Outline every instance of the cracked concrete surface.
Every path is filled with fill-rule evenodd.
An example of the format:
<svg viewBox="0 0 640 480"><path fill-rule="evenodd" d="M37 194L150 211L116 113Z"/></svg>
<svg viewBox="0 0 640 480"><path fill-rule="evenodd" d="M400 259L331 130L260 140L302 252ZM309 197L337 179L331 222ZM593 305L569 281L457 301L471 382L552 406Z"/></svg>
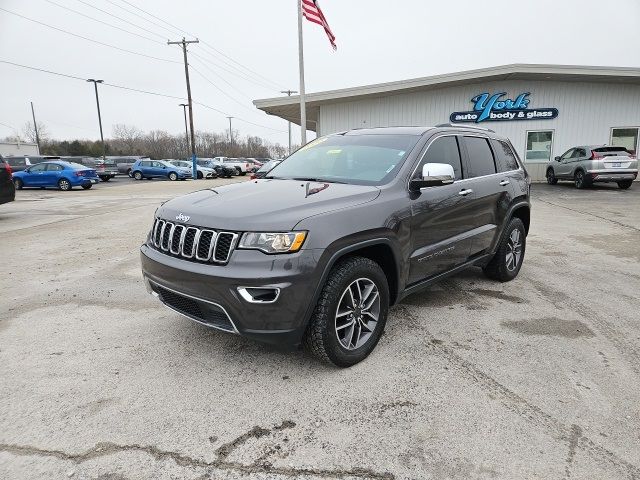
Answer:
<svg viewBox="0 0 640 480"><path fill-rule="evenodd" d="M502 285L487 280L477 271L469 271L411 297L392 309L384 338L368 360L346 371L327 367L301 352L286 352L204 328L165 309L145 293L139 274L138 246L144 238L157 203L181 193L223 182L134 182L120 179L86 192L20 191L16 203L0 206L0 232L3 248L3 300L0 310L0 478L24 479L61 478L113 480L186 478L191 479L507 479L558 478L640 479L640 314L637 307L640 288L640 188L625 192L604 186L582 192L567 186L534 185L532 228L523 269L516 281Z"/></svg>

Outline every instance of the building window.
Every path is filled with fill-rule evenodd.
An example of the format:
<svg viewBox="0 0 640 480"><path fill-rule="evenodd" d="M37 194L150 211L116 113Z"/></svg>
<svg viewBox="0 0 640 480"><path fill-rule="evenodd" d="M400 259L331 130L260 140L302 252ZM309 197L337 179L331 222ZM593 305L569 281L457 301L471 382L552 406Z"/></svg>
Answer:
<svg viewBox="0 0 640 480"><path fill-rule="evenodd" d="M543 131L526 131L526 140L525 161L540 162L546 162L550 161L552 153L554 130L545 130Z"/></svg>
<svg viewBox="0 0 640 480"><path fill-rule="evenodd" d="M625 148L635 154L638 149L639 127L624 127L620 128L611 128L611 146L620 146Z"/></svg>

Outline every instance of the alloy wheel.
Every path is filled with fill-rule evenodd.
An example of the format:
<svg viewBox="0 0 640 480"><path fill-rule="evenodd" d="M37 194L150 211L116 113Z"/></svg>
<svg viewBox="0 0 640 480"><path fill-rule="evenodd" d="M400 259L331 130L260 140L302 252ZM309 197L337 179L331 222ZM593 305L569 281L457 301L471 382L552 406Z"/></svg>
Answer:
<svg viewBox="0 0 640 480"><path fill-rule="evenodd" d="M507 245L505 260L506 262L506 266L509 271L514 271L520 263L522 255L522 249L521 234L520 230L516 228L511 233L508 240Z"/></svg>
<svg viewBox="0 0 640 480"><path fill-rule="evenodd" d="M380 312L380 295L376 284L368 278L359 278L351 283L344 291L339 300L335 318L335 331L341 346L348 350L354 350L364 345L369 339L374 331L379 320Z"/></svg>
<svg viewBox="0 0 640 480"><path fill-rule="evenodd" d="M61 179L59 182L59 186L60 190L65 191L69 190L71 189L71 185L69 181L65 179Z"/></svg>

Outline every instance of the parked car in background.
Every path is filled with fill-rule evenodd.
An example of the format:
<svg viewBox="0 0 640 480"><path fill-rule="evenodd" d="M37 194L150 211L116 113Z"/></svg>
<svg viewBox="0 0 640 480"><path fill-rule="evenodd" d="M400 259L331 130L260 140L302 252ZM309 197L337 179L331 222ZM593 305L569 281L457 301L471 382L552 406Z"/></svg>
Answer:
<svg viewBox="0 0 640 480"><path fill-rule="evenodd" d="M225 164L221 162L217 162L213 159L199 159L197 161L198 165L206 167L211 168L217 173L218 177L223 178L229 178L237 174L237 170L233 167Z"/></svg>
<svg viewBox="0 0 640 480"><path fill-rule="evenodd" d="M92 185L100 181L96 171L81 164L59 160L44 162L28 167L25 171L17 172L13 175L14 186L19 190L25 187L46 188L57 188L64 191L70 190L75 186L79 186L85 189L90 189Z"/></svg>
<svg viewBox="0 0 640 480"><path fill-rule="evenodd" d="M243 161L244 159L224 157L215 157L214 160L220 158L222 162L226 165L234 167L236 170L238 175L245 175L249 172L251 168L251 164L245 161Z"/></svg>
<svg viewBox="0 0 640 480"><path fill-rule="evenodd" d="M252 174L250 178L253 179L257 179L262 178L267 175L267 173L281 162L280 160L271 160L262 165L262 166L258 171Z"/></svg>
<svg viewBox="0 0 640 480"><path fill-rule="evenodd" d="M7 161L0 155L0 204L11 202L15 200L15 186L12 177L12 171L11 167Z"/></svg>
<svg viewBox="0 0 640 480"><path fill-rule="evenodd" d="M254 173L256 172L262 167L263 163L253 158L245 158L241 160L244 161L250 164L249 173Z"/></svg>
<svg viewBox="0 0 640 480"><path fill-rule="evenodd" d="M107 157L112 159L116 163L117 169L119 174L125 174L131 177L131 168L137 160L149 160L149 157L134 156L126 157Z"/></svg>
<svg viewBox="0 0 640 480"><path fill-rule="evenodd" d="M638 173L638 164L636 155L623 147L602 145L594 146L579 146L571 148L560 156L556 156L554 161L547 168L546 174L547 182L551 185L557 184L558 180L566 180L573 181L576 187L580 189L585 188L596 182L616 182L621 189L628 189L637 177Z"/></svg>
<svg viewBox="0 0 640 480"><path fill-rule="evenodd" d="M78 163L86 166L86 167L95 169L100 179L105 182L109 181L119 173L115 162L112 158L92 157L75 156L71 157L61 157L62 160Z"/></svg>
<svg viewBox="0 0 640 480"><path fill-rule="evenodd" d="M58 156L8 156L4 157L7 162L11 167L13 172L23 171L30 166L47 161L58 160L61 158Z"/></svg>
<svg viewBox="0 0 640 480"><path fill-rule="evenodd" d="M191 169L187 169L182 167L176 166L167 161L161 160L138 160L133 165L131 169L131 176L137 180L157 178L167 178L173 181L180 180L184 180L191 177L192 173Z"/></svg>
<svg viewBox="0 0 640 480"><path fill-rule="evenodd" d="M197 179L210 179L217 178L217 174L214 169L205 166L197 165ZM192 163L188 161L182 160L173 160L169 162L175 166L189 169L192 173Z"/></svg>

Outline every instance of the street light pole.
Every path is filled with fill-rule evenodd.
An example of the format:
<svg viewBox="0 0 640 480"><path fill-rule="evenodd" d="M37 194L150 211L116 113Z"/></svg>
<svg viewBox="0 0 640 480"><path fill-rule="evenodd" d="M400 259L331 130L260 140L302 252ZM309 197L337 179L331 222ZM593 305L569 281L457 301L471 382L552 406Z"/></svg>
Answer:
<svg viewBox="0 0 640 480"><path fill-rule="evenodd" d="M230 146L232 149L233 145L232 128L232 119L235 117L229 116L227 117L226 117L229 121L229 130Z"/></svg>
<svg viewBox="0 0 640 480"><path fill-rule="evenodd" d="M35 133L36 138L36 142L38 149L38 153L40 153L40 141L37 123L36 121L34 108L33 103L34 102L30 102L31 104L32 115Z"/></svg>
<svg viewBox="0 0 640 480"><path fill-rule="evenodd" d="M292 143L291 136L291 123L289 120L288 125L288 150L289 156L291 153L291 147ZM280 93L286 93L289 97L293 94L298 93L297 91L289 90L285 91L281 91Z"/></svg>
<svg viewBox="0 0 640 480"><path fill-rule="evenodd" d="M185 134L187 151L189 151L189 136L187 119L186 108L190 105L186 104L179 104L179 106L183 107L184 118L185 126Z"/></svg>
<svg viewBox="0 0 640 480"><path fill-rule="evenodd" d="M106 150L104 141L102 124L101 119L101 114L99 100L97 85L99 83L103 83L103 80L87 79L87 82L93 82L94 84L95 93L97 108L100 132L102 147L102 151L103 163L106 159Z"/></svg>

